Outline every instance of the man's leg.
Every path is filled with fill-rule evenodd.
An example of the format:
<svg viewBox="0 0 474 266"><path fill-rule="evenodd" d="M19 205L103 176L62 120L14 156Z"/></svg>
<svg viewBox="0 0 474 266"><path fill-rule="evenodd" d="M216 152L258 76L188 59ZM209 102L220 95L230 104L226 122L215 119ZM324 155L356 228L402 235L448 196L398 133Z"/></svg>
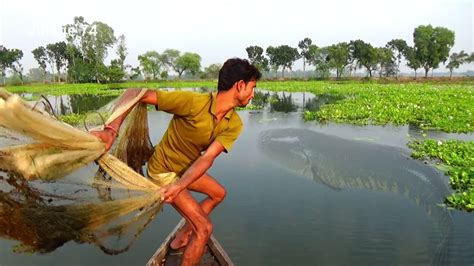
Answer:
<svg viewBox="0 0 474 266"><path fill-rule="evenodd" d="M193 236L190 240L188 245L185 250L183 256L182 265L197 265L199 262L204 250L204 248L212 232L212 224L208 218L207 214L203 210L197 201L192 197L190 192L186 189L179 193L172 204L184 217L194 232Z"/></svg>
<svg viewBox="0 0 474 266"><path fill-rule="evenodd" d="M209 196L201 202L200 205L205 214L208 216L216 206L222 202L226 195L226 191L224 187L216 181L216 180L206 173L190 185L188 189L193 191L203 193ZM193 231L191 230L193 229L187 221L185 226L176 234L176 238L171 242L171 248L176 249L180 248L187 245Z"/></svg>

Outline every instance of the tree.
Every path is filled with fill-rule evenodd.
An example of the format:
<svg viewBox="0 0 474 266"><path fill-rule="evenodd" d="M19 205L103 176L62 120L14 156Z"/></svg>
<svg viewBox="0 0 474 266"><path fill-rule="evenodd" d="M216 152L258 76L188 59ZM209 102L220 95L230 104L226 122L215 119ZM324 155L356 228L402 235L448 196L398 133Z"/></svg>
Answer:
<svg viewBox="0 0 474 266"><path fill-rule="evenodd" d="M44 81L45 79L46 74L44 69L40 68L30 68L26 76L26 77L29 82L33 82Z"/></svg>
<svg viewBox="0 0 474 266"><path fill-rule="evenodd" d="M275 71L275 77L277 77L277 73L279 66L278 58L277 53L277 49L274 47L270 46L266 48L266 53L269 59L269 64L272 70Z"/></svg>
<svg viewBox="0 0 474 266"><path fill-rule="evenodd" d="M107 68L105 72L105 77L108 82L118 82L122 81L125 75L125 73L123 69L122 70L123 64L122 66L123 62L119 59L115 59L111 61L111 65L108 67Z"/></svg>
<svg viewBox="0 0 474 266"><path fill-rule="evenodd" d="M350 45L351 54L353 59L357 60L357 64L359 68L363 66L367 69L367 72L371 78L372 76L372 71L376 70L377 64L377 54L376 49L372 45L361 40L350 41L349 47Z"/></svg>
<svg viewBox="0 0 474 266"><path fill-rule="evenodd" d="M377 58L377 62L380 67L379 68L379 77L383 76L387 77L396 73L396 67L395 58L391 49L385 47L381 47L379 48L375 48L376 50Z"/></svg>
<svg viewBox="0 0 474 266"><path fill-rule="evenodd" d="M43 75L41 76L45 77L46 71L46 64L47 58L46 49L42 46L40 46L31 51L34 56L35 61L36 60L38 64L40 69L43 71Z"/></svg>
<svg viewBox="0 0 474 266"><path fill-rule="evenodd" d="M23 75L22 73L23 69L19 61L23 56L23 52L21 50L17 49L9 49L1 45L0 46L0 73L2 77L3 75L3 84L5 84L6 72L7 69L9 68L15 73L19 74L22 81L23 83Z"/></svg>
<svg viewBox="0 0 474 266"><path fill-rule="evenodd" d="M67 46L65 42L56 42L58 43L47 44L46 49L47 61L50 62L52 68L55 68L58 74L58 81L60 81L61 69L66 65L68 56L67 53Z"/></svg>
<svg viewBox="0 0 474 266"><path fill-rule="evenodd" d="M178 73L178 70L176 65L176 61L180 56L181 52L179 50L173 49L166 49L161 55L161 59L160 59L163 64L169 68L171 68L174 72Z"/></svg>
<svg viewBox="0 0 474 266"><path fill-rule="evenodd" d="M222 66L221 64L212 64L210 65L204 69L203 78L217 79L219 74L219 72Z"/></svg>
<svg viewBox="0 0 474 266"><path fill-rule="evenodd" d="M187 52L183 54L184 55L178 57L175 62L175 66L178 74L178 79L180 79L182 75L185 71L190 73L194 75L200 71L201 65L201 58L198 54L194 53Z"/></svg>
<svg viewBox="0 0 474 266"><path fill-rule="evenodd" d="M305 76L306 73L305 72L306 62L311 58L310 47L312 44L312 40L309 38L305 38L298 43L298 47L300 48L300 55L303 60L303 78L307 78Z"/></svg>
<svg viewBox="0 0 474 266"><path fill-rule="evenodd" d="M308 61L309 64L314 66L315 68L316 76L320 78L326 78L330 76L330 71L329 56L328 47L323 47L319 48L315 46L314 47L310 47L310 53L311 55L309 60Z"/></svg>
<svg viewBox="0 0 474 266"><path fill-rule="evenodd" d="M270 59L271 64L273 68L277 71L279 67L282 67L282 78L284 78L284 72L286 68L291 69L294 62L295 61L299 58L299 54L297 49L289 46L287 45L282 45L275 48L271 47L271 46L267 48L267 53Z"/></svg>
<svg viewBox="0 0 474 266"><path fill-rule="evenodd" d="M23 70L23 67L21 63L17 60L12 64L11 68L13 72L14 73L19 76L22 86L24 82ZM21 52L20 50L21 54L20 59L23 55L22 50Z"/></svg>
<svg viewBox="0 0 474 266"><path fill-rule="evenodd" d="M154 51L149 51L144 54L138 56L138 59L140 63L141 68L144 74L151 75L152 75L154 81L156 79L159 74L161 70L163 65L160 54L158 52Z"/></svg>
<svg viewBox="0 0 474 266"><path fill-rule="evenodd" d="M127 49L125 43L125 37L122 33L117 39L117 48L116 53L118 57L118 62L117 60L118 65L121 69L123 72L125 69L125 64L124 66L125 59L128 54Z"/></svg>
<svg viewBox="0 0 474 266"><path fill-rule="evenodd" d="M415 48L413 47L408 46L405 51L404 54L405 59L406 57L407 62L407 66L414 70L415 72L415 80L417 76L417 69L421 68L421 64L417 57L416 58Z"/></svg>
<svg viewBox="0 0 474 266"><path fill-rule="evenodd" d="M68 62L68 77L74 82L79 81L76 79L80 76L84 77L83 76L84 73L79 73L75 71L83 68L84 64L88 63L85 57L85 41L84 34L86 29L89 25L82 16L78 17L74 17L73 24L67 24L62 27L64 32L66 36L67 48L66 47ZM80 61L81 66L76 66L76 61ZM92 76L86 80L91 80L94 78Z"/></svg>
<svg viewBox="0 0 474 266"><path fill-rule="evenodd" d="M86 45L85 34L86 30L89 26L89 25L82 16L78 16L73 18L74 24L67 24L63 26L63 31L66 35L66 39L68 46L76 47L79 51L81 57L85 60L86 49ZM69 54L70 52L70 57L77 55L73 49L68 49Z"/></svg>
<svg viewBox="0 0 474 266"><path fill-rule="evenodd" d="M130 70L130 77L129 75L130 80L135 80L139 79L141 75L141 71L139 66L135 67L131 67Z"/></svg>
<svg viewBox="0 0 474 266"><path fill-rule="evenodd" d="M342 74L345 67L351 63L351 59L350 54L349 47L348 43L344 42L340 42L342 43L335 44L328 47L327 48L327 55L326 62L328 62L330 68L335 68L336 70L336 78L340 78Z"/></svg>
<svg viewBox="0 0 474 266"><path fill-rule="evenodd" d="M250 46L246 48L246 50L250 63L257 67L260 71L269 71L268 60L263 54L264 51L262 47L256 46Z"/></svg>
<svg viewBox="0 0 474 266"><path fill-rule="evenodd" d="M104 64L103 62L107 54L107 50L115 44L116 40L113 29L105 23L95 21L85 29L84 36L84 44L85 48L84 52L85 57L92 63L95 65L96 75L96 79L97 83L100 83L100 77L99 68L103 68Z"/></svg>
<svg viewBox="0 0 474 266"><path fill-rule="evenodd" d="M405 53L405 52L408 47L408 46L405 40L401 39L393 39L386 44L386 47L390 49L394 55L395 53L396 55L397 60L396 71L396 77L398 80L398 75L401 61L402 57Z"/></svg>
<svg viewBox="0 0 474 266"><path fill-rule="evenodd" d="M430 25L425 26L421 25L415 28L413 35L414 39L415 56L425 70L425 78L427 78L429 70L438 68L441 62L445 63L448 58L450 50L454 44L455 38L454 32L444 27L438 27L434 28Z"/></svg>
<svg viewBox="0 0 474 266"><path fill-rule="evenodd" d="M458 68L463 64L470 61L470 56L462 50L461 52L457 53L452 53L450 57L449 58L449 62L447 65L447 67L450 71L450 80L452 77L453 70Z"/></svg>

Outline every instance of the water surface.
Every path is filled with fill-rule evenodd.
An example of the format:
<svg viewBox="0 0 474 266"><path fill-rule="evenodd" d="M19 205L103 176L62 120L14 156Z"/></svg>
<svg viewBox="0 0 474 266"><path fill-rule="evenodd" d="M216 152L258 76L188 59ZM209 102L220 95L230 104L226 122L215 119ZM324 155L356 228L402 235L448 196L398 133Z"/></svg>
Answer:
<svg viewBox="0 0 474 266"><path fill-rule="evenodd" d="M279 93L280 103L266 103L267 109L260 111L238 111L245 126L231 153L220 156L209 173L228 189L228 197L212 216L216 237L237 265L444 265L472 265L474 261L474 215L464 212L447 210L440 206L445 196L451 193L447 177L429 164L410 158L406 143L411 137L421 138L423 133L415 127L371 126L361 127L344 124L320 124L302 121L302 111L309 107L318 108L316 102L326 102L338 99L322 99L310 94L299 94ZM0 239L0 265L7 265L105 265L144 265L178 221L180 217L167 205L162 212L150 223L128 251L114 256L107 255L96 246L69 241L52 252L44 254L14 253L14 247L18 242L6 239ZM148 113L152 140L156 144L166 129L170 115L155 111ZM93 177L97 166L92 165L66 177L65 185ZM438 138L474 139L472 134L448 134L440 132L427 132L428 136ZM99 199L101 194L97 190L88 189L86 194ZM63 186L49 183L38 185L43 188Z"/></svg>

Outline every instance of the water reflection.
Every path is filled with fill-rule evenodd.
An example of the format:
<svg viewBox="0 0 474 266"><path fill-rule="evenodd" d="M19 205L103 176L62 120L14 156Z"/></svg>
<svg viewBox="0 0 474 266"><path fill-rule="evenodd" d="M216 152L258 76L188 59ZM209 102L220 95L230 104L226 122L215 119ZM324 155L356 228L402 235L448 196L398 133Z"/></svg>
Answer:
<svg viewBox="0 0 474 266"><path fill-rule="evenodd" d="M284 93L280 96L279 94L275 93L271 96L270 103L270 111L273 112L275 111L288 113L289 112L293 112L297 111L298 107L294 102L292 98L292 94L291 93L287 95Z"/></svg>
<svg viewBox="0 0 474 266"><path fill-rule="evenodd" d="M418 161L409 159L401 150L379 145L346 140L305 129L292 128L274 129L263 131L259 136L258 141L259 149L271 160L293 172L310 179L335 191L340 192L349 189L368 190L394 194L408 199L424 210L426 214L434 223L441 236L433 257L433 264L445 265L449 262L450 250L450 237L453 223L451 213L439 205L444 197L450 194L449 188L443 177L432 168Z"/></svg>
<svg viewBox="0 0 474 266"><path fill-rule="evenodd" d="M304 101L304 109L306 110L315 112L320 110L323 105L334 103L338 101L343 99L343 97L342 96L338 96L326 94L322 95L316 95L316 96Z"/></svg>
<svg viewBox="0 0 474 266"><path fill-rule="evenodd" d="M317 111L324 105L336 102L344 98L341 96L330 95L328 94L316 95L312 93L302 92L295 92L291 93L287 92L271 92L263 90L256 90L251 103L260 109L264 109L273 112L285 112L285 113L301 111Z"/></svg>
<svg viewBox="0 0 474 266"><path fill-rule="evenodd" d="M38 99L35 103L38 108L48 110L52 109L56 116L61 115L65 115L73 113L80 114L98 110L98 109L113 105L113 100L118 97L115 96L84 94L65 95L57 96L47 95L49 96L37 96L26 94L22 94L21 97L27 98L38 97Z"/></svg>
<svg viewBox="0 0 474 266"><path fill-rule="evenodd" d="M40 182L28 182L17 176L0 172L0 238L15 240L20 243L14 247L14 252L43 253L48 253L53 251L70 241L97 245L105 254L114 255L127 251L159 211L161 206L156 201L151 201L149 195L134 195L130 193L127 197L105 202L97 202L86 197L80 198L87 194L89 187L84 185L79 190L76 184L70 184L66 186L69 191L59 192L55 189L51 189L52 183L48 184L49 190L40 189Z"/></svg>

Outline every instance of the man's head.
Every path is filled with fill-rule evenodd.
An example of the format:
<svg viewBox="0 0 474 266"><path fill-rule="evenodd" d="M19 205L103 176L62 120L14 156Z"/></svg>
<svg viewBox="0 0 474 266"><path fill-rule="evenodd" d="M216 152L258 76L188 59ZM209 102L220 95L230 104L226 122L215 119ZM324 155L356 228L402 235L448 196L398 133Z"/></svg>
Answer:
<svg viewBox="0 0 474 266"><path fill-rule="evenodd" d="M218 87L218 91L221 92L228 91L235 88L236 98L239 106L246 106L253 97L254 93L254 89L256 85L256 81L261 78L261 74L257 68L244 59L235 58L231 58L226 61L222 67L219 72Z"/></svg>

